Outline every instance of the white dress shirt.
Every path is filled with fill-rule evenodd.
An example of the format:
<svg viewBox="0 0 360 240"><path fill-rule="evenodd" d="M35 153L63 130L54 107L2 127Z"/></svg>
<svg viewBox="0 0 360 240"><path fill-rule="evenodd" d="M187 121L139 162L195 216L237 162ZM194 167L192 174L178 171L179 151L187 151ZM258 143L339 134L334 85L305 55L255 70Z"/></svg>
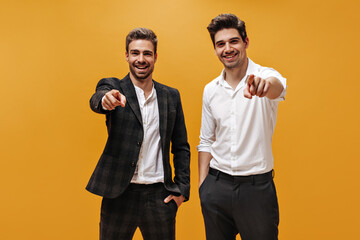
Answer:
<svg viewBox="0 0 360 240"><path fill-rule="evenodd" d="M140 107L142 117L144 136L142 144L136 169L133 177L131 181L132 183L143 184L150 184L164 181L164 174L163 165L160 136L159 129L159 114L157 98L156 91L154 86L151 93L146 100L145 97L144 92L140 87L135 86L137 97Z"/></svg>
<svg viewBox="0 0 360 240"><path fill-rule="evenodd" d="M201 125L200 142L197 148L199 152L209 152L213 157L210 162L210 167L235 176L243 176L264 173L273 170L273 159L271 146L277 115L277 109L279 101L284 99L286 92L286 80L275 69L260 66L249 59L247 71L244 77L234 90L224 79L224 69L221 75L206 85L203 94L202 121ZM260 98L254 95L251 100L244 97L245 80L249 74L253 74L262 78L275 77L280 80L284 87L283 91L277 99L271 100L266 97Z"/></svg>

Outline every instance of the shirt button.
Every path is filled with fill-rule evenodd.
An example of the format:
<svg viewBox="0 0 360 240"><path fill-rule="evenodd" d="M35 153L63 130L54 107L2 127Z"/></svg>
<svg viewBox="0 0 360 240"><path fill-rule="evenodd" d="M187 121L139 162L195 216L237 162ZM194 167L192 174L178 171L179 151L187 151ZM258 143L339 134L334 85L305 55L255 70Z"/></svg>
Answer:
<svg viewBox="0 0 360 240"><path fill-rule="evenodd" d="M135 162L132 162L131 165L133 167L135 167Z"/></svg>

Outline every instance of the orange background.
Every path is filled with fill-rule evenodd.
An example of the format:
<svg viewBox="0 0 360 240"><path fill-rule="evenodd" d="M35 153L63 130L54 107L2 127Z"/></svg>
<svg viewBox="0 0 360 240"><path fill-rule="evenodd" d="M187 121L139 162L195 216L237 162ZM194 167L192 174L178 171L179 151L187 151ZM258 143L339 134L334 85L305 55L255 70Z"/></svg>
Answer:
<svg viewBox="0 0 360 240"><path fill-rule="evenodd" d="M197 146L200 126L202 92L205 84L220 74L223 67L215 56L206 27L212 18L221 13L232 12L246 21L250 44L248 56L260 65L273 67L289 80L286 101L279 104L278 121L273 140L277 188L280 207L280 239L294 240L301 239L354 239L360 235L359 221L360 113L358 92L360 84L357 74L360 36L359 2L354 0L330 1L260 0L247 1L179 0L143 1L88 0L48 1L43 0L19 1L1 0L0 17L1 114L0 171L0 239L9 240L45 239L58 240L98 240L98 225L101 198L89 193L84 189L105 144L106 133L104 116L91 112L88 102L100 78L115 76L121 78L129 71L125 58L125 36L134 27L144 26L154 30L159 38L158 59L155 68L154 79L179 89L181 93L192 153L191 172L191 200L179 209L177 220L177 239L205 239L205 235L197 189ZM141 239L138 231L134 239Z"/></svg>

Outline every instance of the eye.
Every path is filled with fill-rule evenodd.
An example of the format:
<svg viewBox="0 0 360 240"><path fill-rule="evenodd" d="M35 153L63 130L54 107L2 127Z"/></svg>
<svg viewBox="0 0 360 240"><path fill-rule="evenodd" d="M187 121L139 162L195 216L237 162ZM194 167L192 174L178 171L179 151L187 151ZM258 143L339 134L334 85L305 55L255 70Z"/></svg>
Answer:
<svg viewBox="0 0 360 240"><path fill-rule="evenodd" d="M219 42L218 44L217 42L217 47L221 47L225 45L224 44L223 42Z"/></svg>
<svg viewBox="0 0 360 240"><path fill-rule="evenodd" d="M229 42L232 44L236 44L240 41L236 39L232 40Z"/></svg>

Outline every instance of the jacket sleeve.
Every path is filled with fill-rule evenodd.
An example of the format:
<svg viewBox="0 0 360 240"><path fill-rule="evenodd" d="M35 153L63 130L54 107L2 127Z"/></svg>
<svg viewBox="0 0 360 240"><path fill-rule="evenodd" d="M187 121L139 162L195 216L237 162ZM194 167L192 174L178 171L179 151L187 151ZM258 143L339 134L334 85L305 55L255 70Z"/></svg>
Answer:
<svg viewBox="0 0 360 240"><path fill-rule="evenodd" d="M180 96L179 92L176 90L177 109L176 118L171 140L172 144L171 151L173 155L173 159L175 172L174 182L176 183L180 190L181 194L185 197L185 201L189 200L190 190L190 147L187 138L187 134L184 117Z"/></svg>

